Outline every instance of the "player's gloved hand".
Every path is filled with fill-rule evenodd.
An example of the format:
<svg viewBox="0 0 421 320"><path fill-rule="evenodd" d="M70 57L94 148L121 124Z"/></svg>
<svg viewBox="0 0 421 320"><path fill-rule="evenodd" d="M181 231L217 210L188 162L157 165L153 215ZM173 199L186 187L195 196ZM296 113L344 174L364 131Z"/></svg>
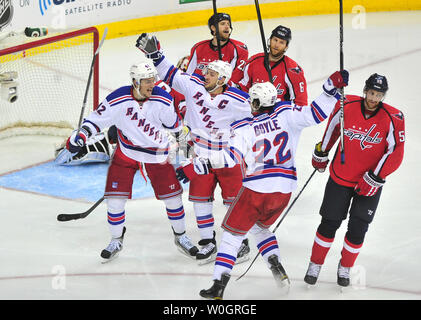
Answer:
<svg viewBox="0 0 421 320"><path fill-rule="evenodd" d="M347 70L343 70L341 71L337 71L331 75L323 85L323 89L328 95L332 96L336 94L338 88L342 88L348 85L349 78L349 74Z"/></svg>
<svg viewBox="0 0 421 320"><path fill-rule="evenodd" d="M55 159L55 163L60 165L69 163L74 155L76 155L86 143L87 140L90 135L90 132L88 128L82 127L79 131L78 135L76 129L72 134L67 140L64 147L59 151Z"/></svg>
<svg viewBox="0 0 421 320"><path fill-rule="evenodd" d="M201 175L208 174L211 167L208 160L200 157L195 157L195 158L188 160L181 166L176 169L176 173L177 179L183 183L188 183L186 182L193 180L197 175Z"/></svg>
<svg viewBox="0 0 421 320"><path fill-rule="evenodd" d="M78 153L82 147L86 144L87 139L90 135L89 134L89 130L84 127L83 127L79 130L79 134L76 129L68 139L66 144L66 148L73 154Z"/></svg>
<svg viewBox="0 0 421 320"><path fill-rule="evenodd" d="M175 137L178 144L179 150L181 150L182 151L185 158L188 158L188 143L189 131L188 127L184 126L183 126L182 130L176 133L175 132Z"/></svg>
<svg viewBox="0 0 421 320"><path fill-rule="evenodd" d="M146 33L142 33L138 38L136 42L136 47L142 51L146 56L148 58L153 60L154 62L160 59L163 55L159 42L155 36L150 36L150 35Z"/></svg>
<svg viewBox="0 0 421 320"><path fill-rule="evenodd" d="M320 172L324 172L329 162L328 156L328 152L325 152L321 150L321 142L320 142L318 143L317 143L313 152L312 159L312 166Z"/></svg>
<svg viewBox="0 0 421 320"><path fill-rule="evenodd" d="M386 181L377 176L370 170L371 171L366 172L355 187L355 191L358 195L365 196L373 196L377 193L378 189L382 187Z"/></svg>

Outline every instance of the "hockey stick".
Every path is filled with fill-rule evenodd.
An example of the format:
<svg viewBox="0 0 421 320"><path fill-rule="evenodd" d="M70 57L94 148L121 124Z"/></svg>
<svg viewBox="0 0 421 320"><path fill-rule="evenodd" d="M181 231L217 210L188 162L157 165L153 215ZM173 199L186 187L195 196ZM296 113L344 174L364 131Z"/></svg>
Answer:
<svg viewBox="0 0 421 320"><path fill-rule="evenodd" d="M307 185L314 175L316 173L317 169L314 169L314 170L300 191L294 199L292 203L290 205L285 213L280 220L276 226L273 230L272 233L275 233L278 228L289 212ZM249 270L256 260L260 254L260 252L259 251L245 272L236 279L236 281L240 280Z"/></svg>
<svg viewBox="0 0 421 320"><path fill-rule="evenodd" d="M268 73L270 82L273 83L273 79L271 69L269 63L268 51L266 42L264 32L262 21L259 4L258 0L255 0L255 4L257 16L259 24L259 26L261 37L263 47L264 57L264 65Z"/></svg>
<svg viewBox="0 0 421 320"><path fill-rule="evenodd" d="M67 214L60 214L57 216L57 220L62 222L67 221L73 220L82 219L86 217L104 200L104 196L103 196L90 208L86 211L81 213Z"/></svg>
<svg viewBox="0 0 421 320"><path fill-rule="evenodd" d="M340 122L340 139L341 159L341 164L345 164L345 160L344 137L344 90L342 87L340 90L341 97L340 100L340 116L339 114ZM340 71L344 70L344 66L343 43L343 1L339 0L340 8L340 39L339 43L340 47Z"/></svg>
<svg viewBox="0 0 421 320"><path fill-rule="evenodd" d="M107 34L108 30L107 26L104 30L102 38L94 54L91 65L87 83L84 96L83 103L79 119L77 132L76 135L79 133L82 122L85 109L87 101L88 91L89 93L89 88L93 72L96 59L103 44Z"/></svg>
<svg viewBox="0 0 421 320"><path fill-rule="evenodd" d="M219 60L222 60L221 46L220 42L219 31L219 23L215 18L215 25L214 23L215 29L215 33L217 42L218 54ZM212 0L213 5L213 9L215 17L216 18L217 11L216 4L216 0Z"/></svg>

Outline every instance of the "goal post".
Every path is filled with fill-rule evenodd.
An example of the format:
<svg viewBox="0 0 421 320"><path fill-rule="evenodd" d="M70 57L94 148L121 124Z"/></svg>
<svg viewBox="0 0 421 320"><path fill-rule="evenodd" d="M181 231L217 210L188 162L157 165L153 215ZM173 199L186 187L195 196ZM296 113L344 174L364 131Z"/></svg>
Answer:
<svg viewBox="0 0 421 320"><path fill-rule="evenodd" d="M51 36L8 47L0 50L0 139L12 136L30 134L39 134L63 136L68 136L77 126L93 57L99 42L99 32L94 26L82 29ZM97 107L99 96L99 56L95 63L85 111L85 115ZM14 75L17 90L15 102L6 92L12 85L7 80Z"/></svg>

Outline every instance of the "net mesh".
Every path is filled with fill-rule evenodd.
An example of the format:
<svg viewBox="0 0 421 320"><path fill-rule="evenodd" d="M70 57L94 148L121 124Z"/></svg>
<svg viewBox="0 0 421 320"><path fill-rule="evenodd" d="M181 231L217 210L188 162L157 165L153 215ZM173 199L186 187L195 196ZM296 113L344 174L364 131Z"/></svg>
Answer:
<svg viewBox="0 0 421 320"><path fill-rule="evenodd" d="M68 38L63 39L57 36L51 37L39 45L39 41L34 41L34 45L14 46L11 52L4 54L5 49L0 51L0 72L17 72L18 92L16 101L12 103L0 97L0 139L11 136L29 134L42 134L64 136L68 136L73 129L77 128L95 47L94 32L89 32L85 29ZM94 74L90 84L85 111L85 115L94 109L94 91L99 89L95 85ZM50 43L46 43L52 39L55 39Z"/></svg>

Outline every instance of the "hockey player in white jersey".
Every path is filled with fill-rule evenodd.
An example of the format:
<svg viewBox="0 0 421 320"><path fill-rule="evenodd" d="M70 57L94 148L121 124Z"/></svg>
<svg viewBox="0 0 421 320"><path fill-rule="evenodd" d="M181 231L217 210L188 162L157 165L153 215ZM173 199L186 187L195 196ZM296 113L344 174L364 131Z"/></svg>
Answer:
<svg viewBox="0 0 421 320"><path fill-rule="evenodd" d="M112 239L108 247L101 252L101 257L105 259L112 259L122 248L125 229L125 206L127 199L131 199L133 179L137 170L142 170L143 163L157 199L164 201L168 217L174 233L176 246L181 252L194 259L198 250L185 233L185 217L182 199L182 188L176 177L174 167L168 162L169 144L165 130L179 131L181 127L181 121L174 109L172 96L155 84L158 73L152 63L143 62L130 67L130 77L132 85L122 87L110 93L90 115L84 120L78 134L76 130L68 140L66 148L74 155L83 147L89 137L96 134L105 128L115 125L117 129L118 142L108 172L104 196L107 200L107 210L108 224Z"/></svg>
<svg viewBox="0 0 421 320"><path fill-rule="evenodd" d="M234 165L243 159L247 165L247 174L243 181L243 186L233 204L228 211L222 223L223 232L215 263L213 278L215 284L209 289L199 291L202 297L212 299L222 299L225 287L230 279L230 273L236 261L236 253L241 244L245 234L249 231L255 238L258 250L280 286L289 285L289 279L281 263L279 246L275 234L268 229L280 216L290 200L291 194L297 187L297 178L295 156L299 138L302 130L309 126L318 124L329 116L339 98L336 89L346 86L348 82L348 71L342 71L333 73L323 86L324 92L308 106L298 107L289 101L276 103L277 89L269 82L253 84L249 92L254 116L235 122L231 126L232 130L229 142L222 152L215 153L209 158L196 158L183 167L177 169L188 179L193 178L197 174L206 174L210 169Z"/></svg>
<svg viewBox="0 0 421 320"><path fill-rule="evenodd" d="M203 72L204 76L184 73L165 58L156 37L143 33L138 39L136 45L149 58L153 60L160 77L173 88L184 95L186 103L186 111L183 123L189 128L195 156L202 157L208 157L211 152L221 150L226 146L230 132L230 124L235 121L252 115L248 101L248 94L236 88L227 86L232 73L232 67L226 62L218 60L209 63ZM244 170L240 163L230 168L220 168L210 171L209 175L197 177L189 183L189 200L193 202L197 224L201 238L199 242L201 247L196 257L200 265L215 260L217 249L215 238L213 210L214 191L218 182L221 189L223 201L228 209L241 187ZM238 263L245 261L249 258L249 248L246 238L239 253Z"/></svg>

